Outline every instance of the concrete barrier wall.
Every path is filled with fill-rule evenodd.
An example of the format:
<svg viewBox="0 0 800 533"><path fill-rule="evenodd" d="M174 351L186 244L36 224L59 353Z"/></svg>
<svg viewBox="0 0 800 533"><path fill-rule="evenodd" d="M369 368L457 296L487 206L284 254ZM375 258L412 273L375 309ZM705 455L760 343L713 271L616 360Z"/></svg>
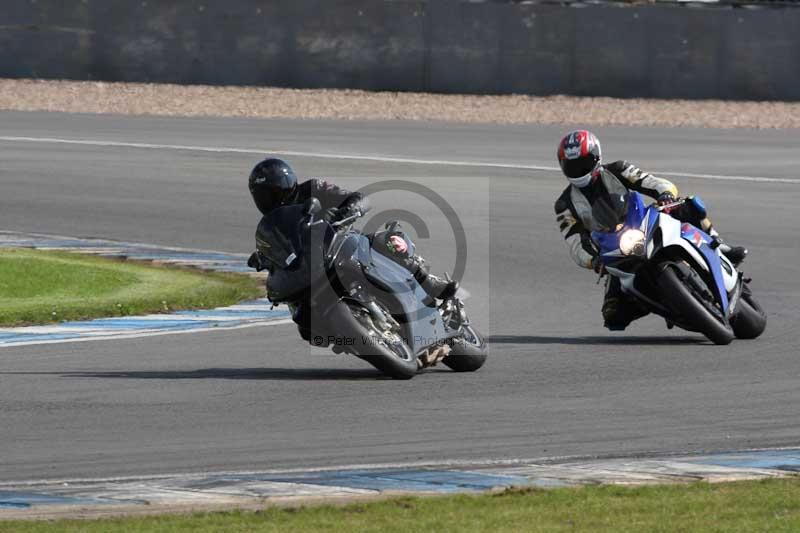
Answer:
<svg viewBox="0 0 800 533"><path fill-rule="evenodd" d="M426 91L460 93L511 93L776 100L800 100L800 7L748 9L715 7L515 4L511 3L478 3L453 0L3 0L0 15L0 76L298 87L342 87L375 90Z"/></svg>

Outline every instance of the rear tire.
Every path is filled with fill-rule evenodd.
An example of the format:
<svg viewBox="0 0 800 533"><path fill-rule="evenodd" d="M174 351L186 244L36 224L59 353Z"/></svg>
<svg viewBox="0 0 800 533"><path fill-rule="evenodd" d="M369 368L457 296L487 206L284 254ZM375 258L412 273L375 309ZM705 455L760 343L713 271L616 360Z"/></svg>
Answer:
<svg viewBox="0 0 800 533"><path fill-rule="evenodd" d="M347 351L351 351L360 358L366 361L385 374L395 379L410 379L416 375L418 371L417 359L402 339L396 343L388 343L376 330L367 327L353 315L350 307L347 303L340 301L334 306L329 315L332 325L338 329L337 336L352 342L346 346Z"/></svg>
<svg viewBox="0 0 800 533"><path fill-rule="evenodd" d="M455 372L472 372L477 370L482 367L486 360L488 355L486 342L481 334L471 326L464 326L465 331L465 335L457 340L453 345L449 355L441 361Z"/></svg>
<svg viewBox="0 0 800 533"><path fill-rule="evenodd" d="M721 345L728 345L734 338L734 334L731 328L714 316L690 289L686 286L673 267L668 266L662 272L658 279L658 283L664 303L673 310L677 316L681 317L683 323L694 328L716 344Z"/></svg>
<svg viewBox="0 0 800 533"><path fill-rule="evenodd" d="M743 285L742 290L742 294L737 304L735 312L731 319L731 323L735 336L739 339L754 339L760 336L766 328L767 318L766 314L759 304L753 297L751 292L747 286Z"/></svg>

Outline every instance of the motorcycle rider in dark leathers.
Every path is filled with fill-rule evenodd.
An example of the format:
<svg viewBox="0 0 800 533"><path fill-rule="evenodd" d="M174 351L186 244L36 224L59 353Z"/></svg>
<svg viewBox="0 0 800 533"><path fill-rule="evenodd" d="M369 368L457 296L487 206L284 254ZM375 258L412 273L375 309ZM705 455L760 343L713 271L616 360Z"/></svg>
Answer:
<svg viewBox="0 0 800 533"><path fill-rule="evenodd" d="M628 190L633 190L655 199L660 206L668 206L676 202L678 195L677 187L671 182L643 171L627 161L617 161L607 164L602 163L600 143L595 135L585 130L577 130L566 135L559 144L557 155L560 166L570 184L555 202L556 220L573 259L579 266L601 272L602 266L598 258L598 251L591 237L592 223L592 206L596 200L606 194L626 194ZM623 330L634 320L648 314L647 310L635 300L622 292L619 279L615 277L609 277L602 309L605 327L611 330ZM672 217L700 228L714 239L713 247L718 247L737 267L748 254L745 248L731 246L722 241L707 215L705 206L698 197L690 196L682 203L666 210Z"/></svg>
<svg viewBox="0 0 800 533"><path fill-rule="evenodd" d="M357 214L363 214L369 210L367 199L360 193L348 191L322 179L311 179L299 184L292 168L284 161L274 158L268 158L257 164L253 169L249 177L249 189L257 208L264 215L281 206L302 204L311 197L318 198L322 208L322 215L327 222L333 223L350 217ZM450 298L456 294L459 285L457 280L447 280L431 274L425 260L414 252L415 248L412 242L401 230L398 223L387 225L387 229L370 236L374 249L408 269L430 297L441 299ZM256 251L250 257L247 265L258 270L268 269L268 262ZM262 241L263 219L256 232L256 242ZM304 336L308 333L300 326L301 332Z"/></svg>

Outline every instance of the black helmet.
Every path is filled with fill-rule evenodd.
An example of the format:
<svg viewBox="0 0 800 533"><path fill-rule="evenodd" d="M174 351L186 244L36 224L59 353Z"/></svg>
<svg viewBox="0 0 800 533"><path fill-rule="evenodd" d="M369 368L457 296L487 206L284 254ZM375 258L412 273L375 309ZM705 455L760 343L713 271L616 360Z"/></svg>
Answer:
<svg viewBox="0 0 800 533"><path fill-rule="evenodd" d="M274 158L268 158L257 164L253 169L249 178L249 189L255 203L260 212L265 215L274 209L286 203L297 190L297 179L291 167L282 160Z"/></svg>

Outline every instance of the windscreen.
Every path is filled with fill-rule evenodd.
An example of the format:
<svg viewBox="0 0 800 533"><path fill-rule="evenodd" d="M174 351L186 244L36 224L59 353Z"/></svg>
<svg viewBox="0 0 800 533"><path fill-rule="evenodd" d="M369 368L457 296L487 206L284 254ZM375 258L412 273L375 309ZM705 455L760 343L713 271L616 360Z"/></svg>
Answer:
<svg viewBox="0 0 800 533"><path fill-rule="evenodd" d="M627 195L621 195L606 193L597 199L592 207L593 231L609 232L613 232L617 231L617 226L624 221L627 211Z"/></svg>
<svg viewBox="0 0 800 533"><path fill-rule="evenodd" d="M259 224L256 234L256 242L258 251L268 260L276 266L283 269L287 267L292 255L299 253L294 244L298 242L298 225L303 217L303 209L301 205L294 205L277 208L264 217Z"/></svg>

